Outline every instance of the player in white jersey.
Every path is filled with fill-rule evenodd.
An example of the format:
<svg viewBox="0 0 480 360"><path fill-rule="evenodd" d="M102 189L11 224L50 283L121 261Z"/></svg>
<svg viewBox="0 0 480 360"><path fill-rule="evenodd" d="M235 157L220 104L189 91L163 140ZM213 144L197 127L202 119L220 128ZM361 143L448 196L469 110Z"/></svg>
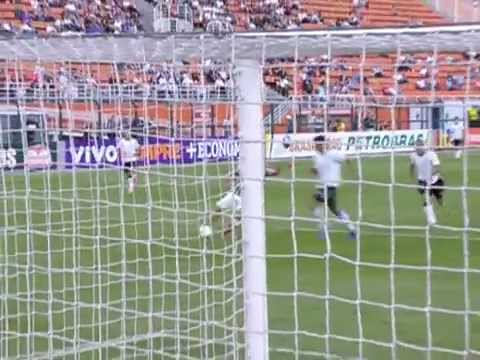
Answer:
<svg viewBox="0 0 480 360"><path fill-rule="evenodd" d="M424 198L424 208L428 224L431 225L436 224L437 220L431 201L431 197L434 197L439 205L442 205L443 201L443 190L444 182L440 175L439 169L440 163L439 159L436 153L432 150L427 150L423 140L419 139L416 143L416 147L415 152L410 155L410 172L412 176L416 176L419 187L418 191Z"/></svg>
<svg viewBox="0 0 480 360"><path fill-rule="evenodd" d="M229 184L229 189L219 201L217 201L215 210L212 216L212 223L221 216L228 212L229 212L233 219L233 224L229 223L225 223L224 233L228 233L232 230L233 226L240 223L242 206L241 208L240 188L239 173L238 171L234 171L228 178Z"/></svg>
<svg viewBox="0 0 480 360"><path fill-rule="evenodd" d="M460 122L458 118L455 118L454 124L450 126L447 131L449 135L449 141L450 139L452 145L456 148L455 154L455 158L458 159L461 157L461 153L462 153L461 147L463 146L464 140L464 127L462 123Z"/></svg>
<svg viewBox="0 0 480 360"><path fill-rule="evenodd" d="M128 192L133 192L135 184L137 179L136 175L133 170L135 164L138 159L139 152L140 146L137 140L131 137L130 132L126 132L120 141L119 141L117 146L119 150L121 159L123 166L124 171L127 177L128 183Z"/></svg>
<svg viewBox="0 0 480 360"><path fill-rule="evenodd" d="M316 216L320 218L320 237L325 238L327 234L327 225L323 223L324 213L324 203L327 202L328 209L334 214L341 223L345 224L349 232L349 238L353 240L357 238L355 227L351 222L347 212L337 207L337 190L341 182L341 174L342 164L346 159L345 154L337 150L327 149L327 145L323 134L314 138L316 152L313 157L314 165L313 171L318 176L319 185L314 196L315 200L320 204L316 207L315 212Z"/></svg>
<svg viewBox="0 0 480 360"><path fill-rule="evenodd" d="M234 226L240 224L242 207L241 202L241 194L240 173L238 169L237 170L228 175L229 189L219 201L217 201L215 209L212 216L212 222L216 221L221 216L229 213L233 219L233 223L225 223L224 233L230 232ZM267 167L265 171L265 177L274 176L278 175L278 170Z"/></svg>

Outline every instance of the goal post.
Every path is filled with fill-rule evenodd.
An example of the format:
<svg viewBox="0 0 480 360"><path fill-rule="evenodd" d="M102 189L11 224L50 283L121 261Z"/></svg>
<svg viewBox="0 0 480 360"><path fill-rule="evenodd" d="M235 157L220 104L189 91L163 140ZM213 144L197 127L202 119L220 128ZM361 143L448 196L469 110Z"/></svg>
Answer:
<svg viewBox="0 0 480 360"><path fill-rule="evenodd" d="M262 70L258 61L254 60L239 60L237 70L239 94L239 127L240 155L239 164L242 187L242 224L244 251L245 319L247 358L252 359L268 359L267 277L266 270L266 239L264 181L265 167L265 133L262 114L263 92Z"/></svg>
<svg viewBox="0 0 480 360"><path fill-rule="evenodd" d="M205 34L23 37L0 36L0 358L147 359L246 359L253 360L321 358L332 359L468 359L480 356L480 302L479 219L480 189L478 171L480 135L480 24L433 27L237 33L224 35ZM319 134L354 161L344 168L344 180L338 190L338 207L350 215L348 219L314 211L317 180L312 174L313 138ZM430 227L426 222L416 180L409 177L407 156L420 138L438 151L445 183L445 206L436 208L439 223ZM118 145L130 132L140 145L132 176ZM464 123L465 141L456 160L447 129L457 120ZM358 239L349 242L345 225L353 225ZM318 228L325 223L329 230L324 240Z"/></svg>

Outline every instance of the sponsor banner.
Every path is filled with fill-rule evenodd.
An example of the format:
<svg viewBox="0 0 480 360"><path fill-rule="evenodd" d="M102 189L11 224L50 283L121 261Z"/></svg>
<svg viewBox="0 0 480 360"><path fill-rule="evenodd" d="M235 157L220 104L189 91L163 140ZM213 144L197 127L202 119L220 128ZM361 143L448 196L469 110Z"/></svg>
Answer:
<svg viewBox="0 0 480 360"><path fill-rule="evenodd" d="M329 147L337 149L349 154L370 154L383 153L392 151L413 151L415 143L418 139L428 141L428 130L399 130L397 131L379 131L357 132L343 132L327 133L326 136ZM271 159L287 158L292 156L305 157L313 156L315 150L314 147L313 138L320 134L308 133L300 134L274 134L271 152Z"/></svg>
<svg viewBox="0 0 480 360"><path fill-rule="evenodd" d="M43 145L36 145L28 148L24 155L23 150L14 148L0 149L0 169L13 169L25 167L30 170L43 169L52 167L52 155L50 149Z"/></svg>
<svg viewBox="0 0 480 360"><path fill-rule="evenodd" d="M16 167L17 163L17 150L13 148L1 149L0 147L0 169L12 169Z"/></svg>
<svg viewBox="0 0 480 360"><path fill-rule="evenodd" d="M24 161L25 165L28 169L36 169L47 168L52 165L52 161L50 149L46 146L42 145L35 145L28 148L26 154Z"/></svg>
<svg viewBox="0 0 480 360"><path fill-rule="evenodd" d="M470 128L472 129L468 129L467 138L467 145L480 145L480 128Z"/></svg>
<svg viewBox="0 0 480 360"><path fill-rule="evenodd" d="M140 142L140 153L138 165L162 164L182 163L189 164L205 161L224 161L237 159L239 154L239 142L235 139L215 138L203 139L199 140L193 139L174 139L166 137L150 137ZM120 154L117 145L117 139L89 138L70 138L65 146L65 163L67 168L76 167L90 167L117 166L121 164Z"/></svg>

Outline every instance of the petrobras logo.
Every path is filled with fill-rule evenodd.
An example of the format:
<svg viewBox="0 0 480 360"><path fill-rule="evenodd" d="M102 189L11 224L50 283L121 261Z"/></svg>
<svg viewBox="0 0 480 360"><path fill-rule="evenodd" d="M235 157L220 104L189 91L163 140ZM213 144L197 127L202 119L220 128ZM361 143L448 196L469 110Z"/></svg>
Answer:
<svg viewBox="0 0 480 360"><path fill-rule="evenodd" d="M11 169L15 167L17 163L16 158L16 150L12 148L8 148L10 149L0 149L0 169L5 168L9 168Z"/></svg>
<svg viewBox="0 0 480 360"><path fill-rule="evenodd" d="M329 149L335 149L350 154L371 154L392 151L413 151L415 147L415 142L419 139L426 141L428 140L428 130L398 130L396 131L356 132L339 132L326 134L327 141ZM288 158L293 156L304 157L314 156L315 146L313 140L316 134L312 133L298 133L300 134L274 135L273 140L273 145L270 157L274 159L277 158Z"/></svg>
<svg viewBox="0 0 480 360"><path fill-rule="evenodd" d="M117 148L113 145L88 145L84 146L70 147L70 153L74 164L91 164L108 163L113 164L117 162L119 157Z"/></svg>
<svg viewBox="0 0 480 360"><path fill-rule="evenodd" d="M214 140L208 140L196 142L190 142L186 147L185 151L189 159L203 160L205 159L209 160L230 159L239 157L240 147L238 140L226 139L216 139Z"/></svg>
<svg viewBox="0 0 480 360"><path fill-rule="evenodd" d="M421 140L426 141L427 139L426 132L418 131L419 132L411 131L399 131L395 132L372 132L353 134L347 138L344 151L378 151L394 149L394 150L409 149L414 148L416 141Z"/></svg>

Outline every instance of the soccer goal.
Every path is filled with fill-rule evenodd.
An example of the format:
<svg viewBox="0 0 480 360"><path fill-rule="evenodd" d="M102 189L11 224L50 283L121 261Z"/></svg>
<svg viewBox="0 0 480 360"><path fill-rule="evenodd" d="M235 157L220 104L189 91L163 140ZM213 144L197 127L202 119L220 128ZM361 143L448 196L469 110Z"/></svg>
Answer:
<svg viewBox="0 0 480 360"><path fill-rule="evenodd" d="M0 38L0 49L0 357L8 359L310 359L474 359L480 356L480 192L479 159L480 64L478 60L480 25L425 28L229 34L223 37L206 34L96 37ZM409 156L420 142L438 154L443 185L443 205L434 204L436 222L429 225L422 208L431 187L422 188L409 175ZM319 134L329 148L340 150L349 161L334 197L342 216L330 213L329 191L319 193L318 178L311 172ZM453 146L451 128L462 134Z"/></svg>

